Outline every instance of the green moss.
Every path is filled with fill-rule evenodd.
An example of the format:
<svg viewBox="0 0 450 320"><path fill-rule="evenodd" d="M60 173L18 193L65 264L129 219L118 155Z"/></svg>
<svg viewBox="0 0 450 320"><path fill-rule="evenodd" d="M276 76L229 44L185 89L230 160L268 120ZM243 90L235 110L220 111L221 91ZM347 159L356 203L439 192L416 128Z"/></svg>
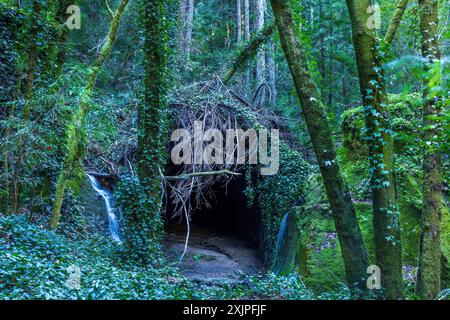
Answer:
<svg viewBox="0 0 450 320"><path fill-rule="evenodd" d="M421 151L417 140L422 123L422 102L420 94L410 94L408 95L389 95L389 110L391 114L391 121L395 146L394 150L395 172L397 180L397 189L402 235L404 264L417 265L418 245L420 233L420 217L422 198L422 184ZM356 201L370 203L370 193L367 158L367 148L365 144L365 128L364 117L361 106L344 112L342 119L342 146L339 151L343 164L344 174ZM371 256L373 256L373 241L370 237L372 220L371 207L357 205L358 214L360 219L364 217L361 226ZM443 222L442 240L448 242L448 241L449 220ZM443 243L444 248L449 245Z"/></svg>
<svg viewBox="0 0 450 320"><path fill-rule="evenodd" d="M406 147L417 137L418 131L422 123L422 115L421 96L418 94L411 94L407 95L388 95L389 102L388 109L391 115L390 120L393 132L394 144L394 151L398 154L406 151ZM342 143L345 151L344 154L348 161L367 157L367 148L366 144L365 123L362 107L358 107L345 111L342 116Z"/></svg>

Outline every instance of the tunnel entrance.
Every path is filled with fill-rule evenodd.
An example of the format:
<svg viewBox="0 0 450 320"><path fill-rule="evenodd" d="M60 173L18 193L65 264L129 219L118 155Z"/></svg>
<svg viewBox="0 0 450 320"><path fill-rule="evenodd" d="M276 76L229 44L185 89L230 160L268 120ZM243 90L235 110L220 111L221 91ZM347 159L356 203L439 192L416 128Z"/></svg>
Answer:
<svg viewBox="0 0 450 320"><path fill-rule="evenodd" d="M212 186L214 196L206 199L201 209L193 210L190 223L190 232L187 252L180 265L188 277L196 279L214 279L218 280L229 279L234 279L241 274L257 273L262 270L262 260L258 250L259 246L261 219L259 210L247 207L247 200L244 193L245 187L245 178L241 176L231 180L227 185L216 184ZM166 232L165 251L168 259L175 262L179 259L183 251L187 228L185 219L176 218L170 219L172 209L168 206L166 214Z"/></svg>

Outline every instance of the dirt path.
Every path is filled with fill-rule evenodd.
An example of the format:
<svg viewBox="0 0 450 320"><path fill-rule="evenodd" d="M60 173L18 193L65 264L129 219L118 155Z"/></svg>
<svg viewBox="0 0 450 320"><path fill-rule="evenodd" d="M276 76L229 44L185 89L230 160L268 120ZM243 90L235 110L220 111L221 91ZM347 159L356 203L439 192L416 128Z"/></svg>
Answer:
<svg viewBox="0 0 450 320"><path fill-rule="evenodd" d="M263 267L259 256L257 250L251 247L248 243L228 234L220 234L210 229L204 227L192 226L191 228L190 239L187 252L183 260L179 266L185 276L195 282L215 284L219 284L227 281L228 283L239 282L243 275L256 274L263 271ZM165 244L164 249L167 259L172 262L178 262L184 248L186 232L184 226L178 226L170 229L166 234Z"/></svg>

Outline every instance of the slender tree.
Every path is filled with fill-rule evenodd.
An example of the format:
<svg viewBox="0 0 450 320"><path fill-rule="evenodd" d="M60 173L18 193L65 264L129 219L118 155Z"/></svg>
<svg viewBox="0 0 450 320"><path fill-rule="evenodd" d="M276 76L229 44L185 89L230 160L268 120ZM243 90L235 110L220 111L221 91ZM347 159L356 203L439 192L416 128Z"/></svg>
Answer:
<svg viewBox="0 0 450 320"><path fill-rule="evenodd" d="M265 83L265 74L266 70L265 57L265 50L264 46L260 46L258 49L256 65L256 83L257 89L261 84ZM256 0L256 9L255 28L255 32L258 33L264 28L265 14L265 0Z"/></svg>
<svg viewBox="0 0 450 320"><path fill-rule="evenodd" d="M305 50L296 28L290 0L270 0L280 35L281 44L285 54L292 76L314 150L319 166L328 198L330 203L341 248L347 279L350 285L359 284L360 288L364 288L363 284L368 264L368 258L350 194L342 175L333 140L332 133L326 111L308 67Z"/></svg>
<svg viewBox="0 0 450 320"><path fill-rule="evenodd" d="M247 43L250 39L250 11L249 0L244 0L244 39Z"/></svg>
<svg viewBox="0 0 450 320"><path fill-rule="evenodd" d="M180 49L184 63L190 59L191 46L192 38L194 15L195 4L194 0L181 0L180 3L180 39L179 43Z"/></svg>
<svg viewBox="0 0 450 320"><path fill-rule="evenodd" d="M237 43L240 43L242 40L242 16L241 9L242 7L241 0L236 0L236 37Z"/></svg>
<svg viewBox="0 0 450 320"><path fill-rule="evenodd" d="M390 45L392 42L396 34L401 21L409 2L409 0L400 0L397 5L396 9L392 18L384 39L385 42Z"/></svg>
<svg viewBox="0 0 450 320"><path fill-rule="evenodd" d="M86 119L91 101L91 97L94 91L98 73L101 69L109 57L116 39L121 19L125 10L129 0L121 0L116 10L113 15L108 34L99 54L89 69L89 74L87 82L81 94L79 108L74 114L67 128L66 132L67 140L66 144L67 152L63 161L61 170L58 177L53 208L53 212L50 224L52 229L56 229L60 221L62 203L66 186L76 173L84 152L83 142L84 136L84 128Z"/></svg>
<svg viewBox="0 0 450 320"><path fill-rule="evenodd" d="M276 64L275 57L276 49L273 35L269 41L269 42L267 46L267 59L266 64L267 62L268 79L268 83L270 90L270 105L275 108L277 96L276 79Z"/></svg>
<svg viewBox="0 0 450 320"><path fill-rule="evenodd" d="M23 95L25 102L22 113L22 120L24 124L27 124L30 118L31 106L31 100L33 96L34 83L35 81L39 47L38 44L38 34L40 27L38 23L36 23L41 17L42 6L40 0L33 0L32 5L32 11L30 19L30 30L29 34L30 38L30 45L28 51L28 66L25 85L23 91ZM19 180L23 170L23 165L26 153L25 148L27 137L23 135L19 139L19 144L17 148L17 154L13 177L13 188L12 211L17 214L20 204L21 184Z"/></svg>
<svg viewBox="0 0 450 320"><path fill-rule="evenodd" d="M441 290L441 251L440 234L442 214L442 197L441 193L442 181L442 155L434 141L436 136L440 136L441 128L439 120L441 99L431 95L430 70L433 64L439 61L440 57L438 34L439 17L438 12L438 0L419 0L420 14L420 30L422 38L422 55L426 59L425 68L425 76L423 95L423 124L424 128L423 139L427 143L423 154L423 204L421 222L421 230L419 252L419 265L416 290L419 296L424 299L435 299Z"/></svg>
<svg viewBox="0 0 450 320"><path fill-rule="evenodd" d="M244 20L243 18L244 26L244 37L245 43L249 44L250 38L250 9L249 0L244 0ZM246 93L248 93L248 89L250 88L251 78L250 68L248 68L245 73L245 79L246 87L245 85Z"/></svg>
<svg viewBox="0 0 450 320"><path fill-rule="evenodd" d="M68 7L72 2L71 0L57 0L56 17L56 22L58 25L58 31L59 29L58 38L56 52L56 64L55 75L57 76L61 75L63 68L66 56L66 49L68 38L69 32L68 34L68 29L65 25L67 18L66 11Z"/></svg>

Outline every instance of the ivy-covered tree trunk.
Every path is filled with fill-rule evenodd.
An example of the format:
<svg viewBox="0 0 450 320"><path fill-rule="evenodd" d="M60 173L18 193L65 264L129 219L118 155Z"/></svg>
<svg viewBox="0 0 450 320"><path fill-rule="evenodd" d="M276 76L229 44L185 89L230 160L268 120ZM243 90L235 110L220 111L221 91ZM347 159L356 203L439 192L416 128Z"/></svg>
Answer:
<svg viewBox="0 0 450 320"><path fill-rule="evenodd" d="M38 35L40 27L39 24L42 7L41 6L40 0L33 0L32 5L32 12L30 17L29 26L30 24L29 37L30 45L28 51L28 64L27 75L23 95L25 101L22 113L22 122L26 125L30 118L31 106L30 102L33 96L33 92L36 73L36 69L38 58ZM20 198L22 186L20 182L20 177L23 171L23 165L26 155L25 146L28 138L25 135L21 135L17 149L16 163L14 167L13 182L13 190L14 188L12 203L12 212L18 213L20 204Z"/></svg>
<svg viewBox="0 0 450 320"><path fill-rule="evenodd" d="M160 178L166 160L165 149L165 142L167 134L168 121L166 96L168 88L168 77L167 58L168 54L167 39L167 23L164 0L146 0L142 2L143 10L143 14L142 21L144 25L144 66L145 70L144 81L144 100L140 105L138 111L138 124L139 130L137 155L138 159L138 175L148 197L151 200L154 210L158 210L162 191Z"/></svg>
<svg viewBox="0 0 450 320"><path fill-rule="evenodd" d="M295 25L290 0L271 0L272 7L280 35L281 43L293 78L315 154L318 162L333 215L342 253L347 279L350 286L356 284L364 290L364 280L368 264L368 258L361 232L348 188L343 178L335 149L328 117L321 99L308 67L305 50Z"/></svg>
<svg viewBox="0 0 450 320"><path fill-rule="evenodd" d="M55 18L58 25L59 31L56 52L56 57L55 61L56 67L54 73L56 77L62 73L66 56L66 49L68 38L69 32L68 34L68 29L65 25L67 17L66 13L67 7L73 2L70 0L57 0L56 18Z"/></svg>
<svg viewBox="0 0 450 320"><path fill-rule="evenodd" d="M121 0L116 10L112 19L107 37L102 47L98 56L90 68L87 83L80 97L80 102L78 110L74 114L66 130L66 154L62 164L62 168L59 174L57 183L53 208L53 212L50 224L51 229L56 229L59 223L61 212L62 203L66 186L70 180L74 178L80 171L81 162L84 152L84 138L85 122L91 101L91 97L93 93L98 73L110 55L117 36L117 34L121 19L129 0Z"/></svg>
<svg viewBox="0 0 450 320"><path fill-rule="evenodd" d="M426 61L425 71L426 75L424 83L423 98L424 103L423 110L423 124L424 128L423 139L425 146L423 161L423 204L421 222L421 231L419 249L419 265L416 292L422 299L435 299L441 290L441 260L442 256L440 239L442 212L442 197L441 193L442 181L442 156L434 137L440 136L442 129L439 121L441 98L433 97L430 89L430 69L440 58L438 38L438 26L439 22L438 11L438 0L419 0L420 12L420 30L422 38L422 54Z"/></svg>
<svg viewBox="0 0 450 320"><path fill-rule="evenodd" d="M349 11L352 25L353 39L356 55L360 86L365 115L370 168L373 208L373 216L376 251L376 261L381 270L382 285L384 290L384 297L388 299L403 299L402 251L400 231L399 214L396 201L393 155L393 144L389 122L389 114L387 108L387 97L385 89L384 73L382 69L382 60L380 44L376 36L375 27L369 22L377 17L371 16L372 0L346 0Z"/></svg>

